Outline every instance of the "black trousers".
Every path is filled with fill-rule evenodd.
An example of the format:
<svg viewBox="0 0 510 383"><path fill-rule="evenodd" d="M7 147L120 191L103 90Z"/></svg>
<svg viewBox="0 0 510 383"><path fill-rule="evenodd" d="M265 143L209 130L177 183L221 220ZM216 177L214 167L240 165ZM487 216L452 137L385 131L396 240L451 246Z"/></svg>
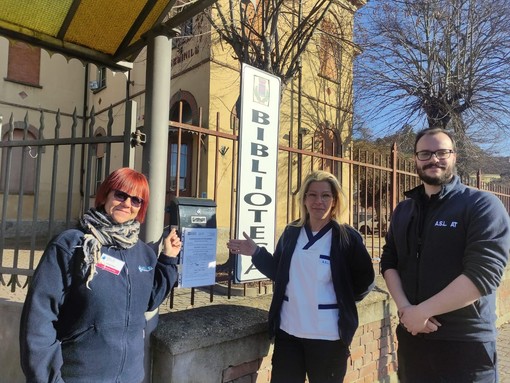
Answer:
<svg viewBox="0 0 510 383"><path fill-rule="evenodd" d="M425 339L420 336L413 336L399 325L397 329L398 349L398 375L401 383L491 383L498 382L496 346L496 342L469 342L434 340Z"/></svg>
<svg viewBox="0 0 510 383"><path fill-rule="evenodd" d="M272 362L271 383L303 383L307 374L310 383L342 383L346 372L349 350L340 340L334 341L300 338L290 335L280 329L276 334Z"/></svg>

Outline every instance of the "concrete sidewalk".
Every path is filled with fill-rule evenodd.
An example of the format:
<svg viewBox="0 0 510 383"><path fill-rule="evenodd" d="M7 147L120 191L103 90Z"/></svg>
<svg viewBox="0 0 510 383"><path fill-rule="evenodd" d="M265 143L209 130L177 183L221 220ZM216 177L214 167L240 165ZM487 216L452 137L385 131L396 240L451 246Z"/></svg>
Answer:
<svg viewBox="0 0 510 383"><path fill-rule="evenodd" d="M498 339L497 344L498 358L498 362L500 377L500 383L510 383L510 323L506 323L498 328Z"/></svg>

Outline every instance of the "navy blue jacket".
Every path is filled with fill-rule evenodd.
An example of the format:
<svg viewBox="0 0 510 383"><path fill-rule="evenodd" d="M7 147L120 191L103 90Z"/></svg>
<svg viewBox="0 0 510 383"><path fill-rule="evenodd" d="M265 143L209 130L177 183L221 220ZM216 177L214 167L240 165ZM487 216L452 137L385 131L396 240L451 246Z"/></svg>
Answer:
<svg viewBox="0 0 510 383"><path fill-rule="evenodd" d="M468 187L460 183L459 177L455 176L453 180L444 186L439 194L432 197L428 204L427 214L423 216L424 187L422 185L405 194L410 198L401 202L394 211L381 260L381 272L396 268L401 279L404 291L411 304L418 304L438 293L460 275L464 274L474 283L482 295L480 299L466 307L436 317L442 325L437 332L419 335L432 339L493 342L496 338L495 318L496 298L496 289L499 285L508 259L510 248L510 219L502 203L495 195ZM423 222L420 230L419 221Z"/></svg>
<svg viewBox="0 0 510 383"><path fill-rule="evenodd" d="M83 241L83 231L71 229L63 232L49 243L34 274L23 309L20 330L21 363L28 383L79 383L104 382L140 383L144 377L144 331L146 324L144 313L158 307L170 291L177 279L176 259L163 256L157 258L153 250L140 239L132 248L123 250L104 246L102 252L125 262L119 276L96 267L97 273L89 284L90 290L84 285L89 273L82 267L83 253L81 246Z"/></svg>
<svg viewBox="0 0 510 383"><path fill-rule="evenodd" d="M375 275L371 258L364 245L361 235L351 227L345 225L349 238L349 243L346 245L340 242L339 224L333 221L330 261L332 279L339 309L339 315L338 324L340 337L346 346L350 345L358 325L358 315L356 307L356 302L364 298L373 288ZM290 264L301 228L297 226L288 225L285 229L277 244L274 254L270 254L265 248L261 248L252 258L252 262L262 273L275 282L273 297L269 312L269 332L272 338L280 326L280 313L289 279Z"/></svg>

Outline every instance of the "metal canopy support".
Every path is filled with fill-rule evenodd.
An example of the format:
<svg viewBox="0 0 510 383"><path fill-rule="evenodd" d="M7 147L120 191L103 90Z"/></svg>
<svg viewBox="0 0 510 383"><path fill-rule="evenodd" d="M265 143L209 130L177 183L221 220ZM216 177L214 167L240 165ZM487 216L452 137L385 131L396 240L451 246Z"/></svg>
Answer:
<svg viewBox="0 0 510 383"><path fill-rule="evenodd" d="M159 254L159 246L163 231L166 187L168 148L168 139L171 67L172 41L168 34L150 35L147 48L146 87L144 129L146 136L146 143L144 147L142 159L142 172L148 177L150 192L150 199L145 222L141 230L141 238ZM144 314L147 321L145 344L144 362L146 374L143 383L149 383L151 374L150 343L150 334L156 328L158 320L158 309Z"/></svg>
<svg viewBox="0 0 510 383"><path fill-rule="evenodd" d="M163 232L167 173L169 112L170 94L171 64L172 39L166 34L162 34L149 37L147 52L146 92L145 105L144 132L146 136L146 142L143 152L142 172L146 175L149 181L150 193L150 202L148 207L146 221L142 228L142 239L156 250Z"/></svg>

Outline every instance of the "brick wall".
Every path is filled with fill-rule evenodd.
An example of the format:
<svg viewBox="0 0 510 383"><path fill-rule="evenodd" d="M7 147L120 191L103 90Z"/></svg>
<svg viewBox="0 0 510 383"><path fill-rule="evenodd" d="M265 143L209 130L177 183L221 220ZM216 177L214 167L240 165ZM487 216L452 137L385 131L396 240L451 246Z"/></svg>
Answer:
<svg viewBox="0 0 510 383"><path fill-rule="evenodd" d="M396 357L396 344L395 331L396 321L389 318L384 318L378 321L368 323L359 327L351 345L351 359L346 374L345 381L355 383L384 381L383 380L396 373L397 366Z"/></svg>

